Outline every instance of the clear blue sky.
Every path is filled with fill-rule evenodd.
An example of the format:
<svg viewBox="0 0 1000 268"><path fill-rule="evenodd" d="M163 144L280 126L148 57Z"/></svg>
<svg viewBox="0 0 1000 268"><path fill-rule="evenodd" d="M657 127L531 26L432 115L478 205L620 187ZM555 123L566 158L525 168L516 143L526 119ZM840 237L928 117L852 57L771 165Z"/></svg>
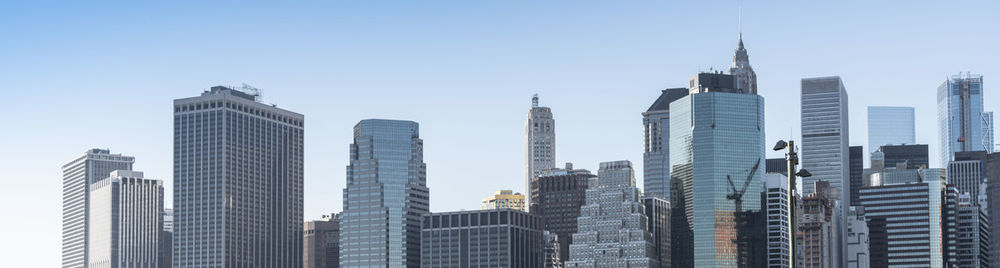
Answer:
<svg viewBox="0 0 1000 268"><path fill-rule="evenodd" d="M137 157L136 169L165 180L171 193L172 99L193 96L212 85L247 83L264 89L264 100L306 115L305 219L340 210L352 125L364 118L410 119L421 123L433 212L477 208L480 200L499 188L523 191L523 125L533 92L541 95L541 104L552 107L557 121L557 161L595 170L599 161L628 159L641 171L641 114L664 88L684 86L696 72L728 67L737 41L738 1L650 2L565 1L525 2L498 1L297 3L227 1L150 3L113 3L29 1L0 3L0 127L2 184L0 188L0 258L9 267L56 267L60 264L61 210L61 166L94 146ZM986 108L1000 112L991 78L1000 77L1000 8L996 1L941 1L933 4L910 1L842 1L815 3L808 1L746 1L743 10L743 33L766 105L768 142L799 134L799 80L805 77L841 75L850 94L851 144L866 144L865 106L872 105L916 106L918 143L930 143L932 157L937 155L935 89L951 74L969 71L986 75Z"/></svg>

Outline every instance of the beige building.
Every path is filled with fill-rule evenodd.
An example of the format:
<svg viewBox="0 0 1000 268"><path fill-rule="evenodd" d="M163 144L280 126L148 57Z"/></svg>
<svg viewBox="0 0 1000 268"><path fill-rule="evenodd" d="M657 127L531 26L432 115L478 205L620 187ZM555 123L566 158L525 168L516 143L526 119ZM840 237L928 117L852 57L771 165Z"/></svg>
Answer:
<svg viewBox="0 0 1000 268"><path fill-rule="evenodd" d="M525 196L520 193L515 193L511 190L499 190L493 196L482 199L481 209L500 209L507 208L526 211L525 200Z"/></svg>
<svg viewBox="0 0 1000 268"><path fill-rule="evenodd" d="M338 214L333 214L329 215L324 215L322 220L310 221L304 222L303 243L303 268L335 268L339 267L339 223L340 218Z"/></svg>

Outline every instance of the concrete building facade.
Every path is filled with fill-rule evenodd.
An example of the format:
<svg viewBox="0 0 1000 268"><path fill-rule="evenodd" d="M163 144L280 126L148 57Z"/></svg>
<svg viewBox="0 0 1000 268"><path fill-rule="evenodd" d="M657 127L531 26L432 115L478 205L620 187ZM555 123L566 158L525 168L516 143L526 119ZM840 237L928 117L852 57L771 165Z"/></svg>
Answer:
<svg viewBox="0 0 1000 268"><path fill-rule="evenodd" d="M303 184L304 142L304 116L300 114L260 102L259 90L245 85L240 88L216 86L196 97L177 99L173 101L173 173L174 228L173 239L173 267L235 267L298 268L302 265Z"/></svg>
<svg viewBox="0 0 1000 268"><path fill-rule="evenodd" d="M125 170L117 170L110 173L108 177L91 185L91 202L89 212L90 223L89 228L90 243L88 245L88 267L97 268L160 268L161 243L163 232L163 184L162 180L145 179L142 172Z"/></svg>
<svg viewBox="0 0 1000 268"><path fill-rule="evenodd" d="M81 156L62 166L63 178L62 217L62 268L84 268L89 264L88 255L89 239L88 235L89 223L88 219L91 189L92 184L108 177L113 170L131 170L134 163L134 157L117 154L111 154L110 150L104 149L90 149Z"/></svg>

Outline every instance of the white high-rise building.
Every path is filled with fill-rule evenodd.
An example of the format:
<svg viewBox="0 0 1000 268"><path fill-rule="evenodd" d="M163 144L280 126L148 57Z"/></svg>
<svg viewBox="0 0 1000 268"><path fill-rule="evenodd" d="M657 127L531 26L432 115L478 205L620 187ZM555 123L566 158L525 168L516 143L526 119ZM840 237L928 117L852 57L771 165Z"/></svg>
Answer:
<svg viewBox="0 0 1000 268"><path fill-rule="evenodd" d="M789 200L788 177L780 173L766 173L764 177L765 181L766 211L767 241L768 262L767 267L772 268L778 268L791 267L791 263L790 238L792 234L790 230L790 220L789 215L790 209Z"/></svg>
<svg viewBox="0 0 1000 268"><path fill-rule="evenodd" d="M144 179L142 172L122 170L117 170L110 173L109 177L99 181L91 186L91 201L89 215L91 222L89 226L90 240L88 254L89 268L158 268L161 264L160 260L163 235L163 184L162 180Z"/></svg>
<svg viewBox="0 0 1000 268"><path fill-rule="evenodd" d="M555 168L555 124L550 107L540 107L538 103L538 98L537 94L532 97L532 106L528 113L525 128L525 183L526 195L529 206L534 203L530 198L536 194L532 191L532 181L547 170Z"/></svg>
<svg viewBox="0 0 1000 268"><path fill-rule="evenodd" d="M638 267L658 267L653 238L648 226L640 191L636 186L634 172L629 161L600 162L597 185L586 190L587 202L581 209L581 214L578 220L578 232L573 235L573 241L570 247L570 259L565 263L565 267L586 267L590 268L607 267L633 268Z"/></svg>
<svg viewBox="0 0 1000 268"><path fill-rule="evenodd" d="M89 262L87 258L89 222L88 218L91 190L92 184L102 179L107 178L113 170L131 170L134 163L134 157L117 154L111 154L109 149L90 149L82 156L62 166L63 174L63 211L62 234L62 268L85 268Z"/></svg>

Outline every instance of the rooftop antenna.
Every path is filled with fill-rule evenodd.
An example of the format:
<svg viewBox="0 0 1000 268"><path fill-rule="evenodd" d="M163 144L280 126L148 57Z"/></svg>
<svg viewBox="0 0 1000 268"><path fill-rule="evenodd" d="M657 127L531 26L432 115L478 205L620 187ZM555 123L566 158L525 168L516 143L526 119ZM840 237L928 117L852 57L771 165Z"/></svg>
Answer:
<svg viewBox="0 0 1000 268"><path fill-rule="evenodd" d="M739 2L738 15L738 25L739 39L742 40L742 4L743 4L742 0Z"/></svg>
<svg viewBox="0 0 1000 268"><path fill-rule="evenodd" d="M538 107L538 94L536 93L537 94L533 94L532 101L532 107Z"/></svg>

